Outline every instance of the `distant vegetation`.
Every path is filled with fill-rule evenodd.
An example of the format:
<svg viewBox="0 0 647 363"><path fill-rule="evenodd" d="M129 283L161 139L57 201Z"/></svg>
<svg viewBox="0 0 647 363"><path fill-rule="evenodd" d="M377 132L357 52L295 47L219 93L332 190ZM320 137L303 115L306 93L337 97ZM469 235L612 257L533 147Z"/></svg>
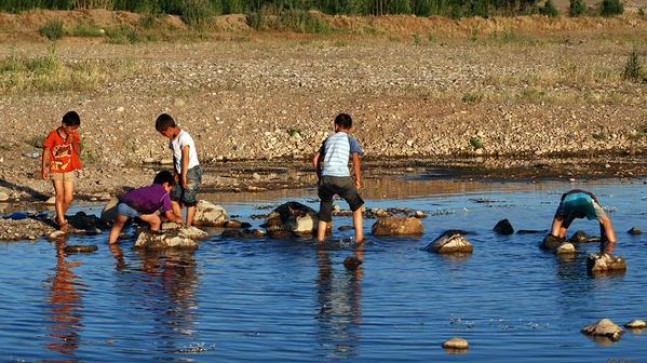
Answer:
<svg viewBox="0 0 647 363"><path fill-rule="evenodd" d="M39 9L72 10L77 9L97 9L120 10L150 14L169 14L181 16L186 23L194 25L203 23L212 16L222 14L247 14L252 26L262 24L263 16L268 14L282 16L287 13L291 20L298 22L300 26L320 26L307 20L295 18L295 11L302 12L314 10L329 14L369 15L410 14L421 16L439 15L455 18L474 16L486 17L496 15L510 16L542 13L551 16L559 15L551 0L1 0L0 11L9 12L18 12ZM620 15L624 10L620 0L602 0L597 13L604 16ZM575 16L584 15L586 8L582 0L572 0L568 15Z"/></svg>

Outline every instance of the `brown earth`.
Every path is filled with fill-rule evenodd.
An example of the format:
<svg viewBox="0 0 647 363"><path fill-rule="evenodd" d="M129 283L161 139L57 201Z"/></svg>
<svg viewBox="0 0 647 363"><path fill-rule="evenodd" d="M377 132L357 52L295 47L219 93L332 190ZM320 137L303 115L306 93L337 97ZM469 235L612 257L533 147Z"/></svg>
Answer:
<svg viewBox="0 0 647 363"><path fill-rule="evenodd" d="M40 165L38 144L48 131L58 126L62 114L72 109L81 113L86 163L77 187L82 198L99 198L150 183L156 170L168 167L169 152L165 141L153 128L157 114L169 111L196 140L201 162L206 166L205 190L255 191L264 188L288 188L314 185L309 159L332 128L332 120L338 112L351 112L355 121L355 134L366 149L366 177L439 167L449 176L500 178L550 176L646 176L647 83L624 81L620 75L634 46L645 55L647 19L634 11L616 18L561 18L529 17L453 20L407 16L371 17L326 16L314 13L334 30L327 34L308 34L251 30L242 14L217 17L215 25L196 33L175 17L165 17L151 30L173 40L112 45L108 37L89 38L67 37L53 44L37 32L49 19L62 19L67 30L80 24L108 28L123 25L137 30L141 15L95 10L68 12L43 11L16 15L0 14L0 59L32 59L53 53L67 71L87 67L89 85L52 90L11 86L17 76L0 66L0 106L3 116L4 143L0 148L0 191L11 200L49 197L51 184L38 179Z"/></svg>

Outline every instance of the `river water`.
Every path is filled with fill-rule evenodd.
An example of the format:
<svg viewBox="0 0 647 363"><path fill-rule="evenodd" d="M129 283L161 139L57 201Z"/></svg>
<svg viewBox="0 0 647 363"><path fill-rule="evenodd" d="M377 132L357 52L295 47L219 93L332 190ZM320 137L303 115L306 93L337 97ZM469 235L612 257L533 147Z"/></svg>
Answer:
<svg viewBox="0 0 647 363"><path fill-rule="evenodd" d="M369 208L406 207L428 212L424 235L418 238L376 238L369 234L374 220L365 220L368 241L363 247L340 241L352 235L352 230L340 231L336 227L351 224L351 218L336 217L332 240L322 248L308 241L239 240L221 238L216 232L193 253L140 254L132 249L132 238L113 250L107 247L107 235L69 238L68 244L98 244L95 254L60 254L62 245L47 241L0 243L0 343L1 361L32 362L149 362L305 362L349 361L353 362L516 361L531 362L641 362L647 358L647 333L627 331L619 342L596 340L580 334L580 328L606 317L621 325L633 319L647 319L647 245L645 237L626 234L633 225L646 230L645 219L647 186L640 180L498 182L450 181L426 177L370 179L363 193ZM586 256L599 249L597 244L582 245L575 258L563 259L537 248L544 234L495 235L491 229L500 219L508 218L516 229L547 231L562 192L577 187L595 192L615 224L620 239L615 253L625 257L629 268L624 275L593 278L586 273ZM263 222L249 216L270 212L268 208L293 199L317 208L314 189L260 193L205 194L203 198L220 203L233 215L256 226ZM428 253L422 249L445 229L466 229L475 248L472 256L460 259ZM467 338L471 348L461 355L443 350L441 342L456 336ZM347 271L342 264L345 257L361 253L366 261L357 271ZM576 220L570 233L582 229L593 235L600 234L596 221ZM98 213L102 206L78 203L73 209Z"/></svg>

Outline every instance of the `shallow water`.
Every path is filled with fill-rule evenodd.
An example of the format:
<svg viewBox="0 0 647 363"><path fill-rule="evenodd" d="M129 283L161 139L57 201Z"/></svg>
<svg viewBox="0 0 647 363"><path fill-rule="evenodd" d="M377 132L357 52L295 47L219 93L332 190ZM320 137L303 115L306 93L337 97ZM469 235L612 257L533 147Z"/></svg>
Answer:
<svg viewBox="0 0 647 363"><path fill-rule="evenodd" d="M647 295L643 289L647 276L646 237L625 234L633 225L644 229L647 187L639 180L608 180L572 183L554 181L528 183L512 182L449 182L422 177L405 179L367 181L367 207L407 207L431 213L424 221L426 232L421 238L377 238L370 236L363 249L338 240L352 236L352 231L339 232L336 227L352 224L350 218L336 218L333 239L323 248L304 242L223 239L216 234L195 252L145 256L132 250L132 240L124 241L119 249L108 249L107 236L70 238L68 244L99 244L97 253L66 256L56 252L63 246L42 240L36 242L0 243L0 297L0 349L3 361L138 361L195 362L262 361L266 362L339 361L370 362L381 361L522 361L526 362L643 361L647 355L647 333L626 332L618 343L595 341L581 334L580 328L607 317L619 324L647 317ZM574 259L562 259L537 248L543 234L494 235L492 228L499 219L508 218L516 229L547 230L561 194L575 186L595 192L614 221L620 241L615 253L627 257L628 271L620 277L592 278L586 272L586 254L598 251L598 244L584 245ZM257 226L263 221L249 219L250 215L268 213L266 208L291 199L316 207L314 190L305 191L209 195L207 199L221 202L230 213ZM467 229L475 248L473 256L457 260L421 250L447 228ZM457 335L468 339L472 348L464 354L452 354L441 347L442 342ZM341 262L352 254L364 254L365 262L357 272L347 272ZM596 222L577 220L569 233L581 229L595 235L599 233ZM76 208L96 212L100 206L77 204ZM365 220L367 233L375 220Z"/></svg>

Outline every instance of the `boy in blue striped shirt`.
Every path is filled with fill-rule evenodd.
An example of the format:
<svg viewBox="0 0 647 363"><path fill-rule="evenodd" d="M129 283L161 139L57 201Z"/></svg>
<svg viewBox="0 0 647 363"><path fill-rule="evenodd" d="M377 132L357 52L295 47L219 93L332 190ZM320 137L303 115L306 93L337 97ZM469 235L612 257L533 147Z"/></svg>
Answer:
<svg viewBox="0 0 647 363"><path fill-rule="evenodd" d="M350 115L341 113L334 120L335 134L327 138L313 158L313 164L319 180L318 185L318 193L320 200L319 222L317 232L317 239L319 243L324 241L327 227L332 220L333 196L337 194L348 202L349 206L353 213L353 222L356 242L364 242L363 225L363 208L364 202L358 192L361 187L361 158L363 154L363 150L357 139L349 135L352 127L352 119ZM347 162L352 158L354 178L351 177Z"/></svg>

